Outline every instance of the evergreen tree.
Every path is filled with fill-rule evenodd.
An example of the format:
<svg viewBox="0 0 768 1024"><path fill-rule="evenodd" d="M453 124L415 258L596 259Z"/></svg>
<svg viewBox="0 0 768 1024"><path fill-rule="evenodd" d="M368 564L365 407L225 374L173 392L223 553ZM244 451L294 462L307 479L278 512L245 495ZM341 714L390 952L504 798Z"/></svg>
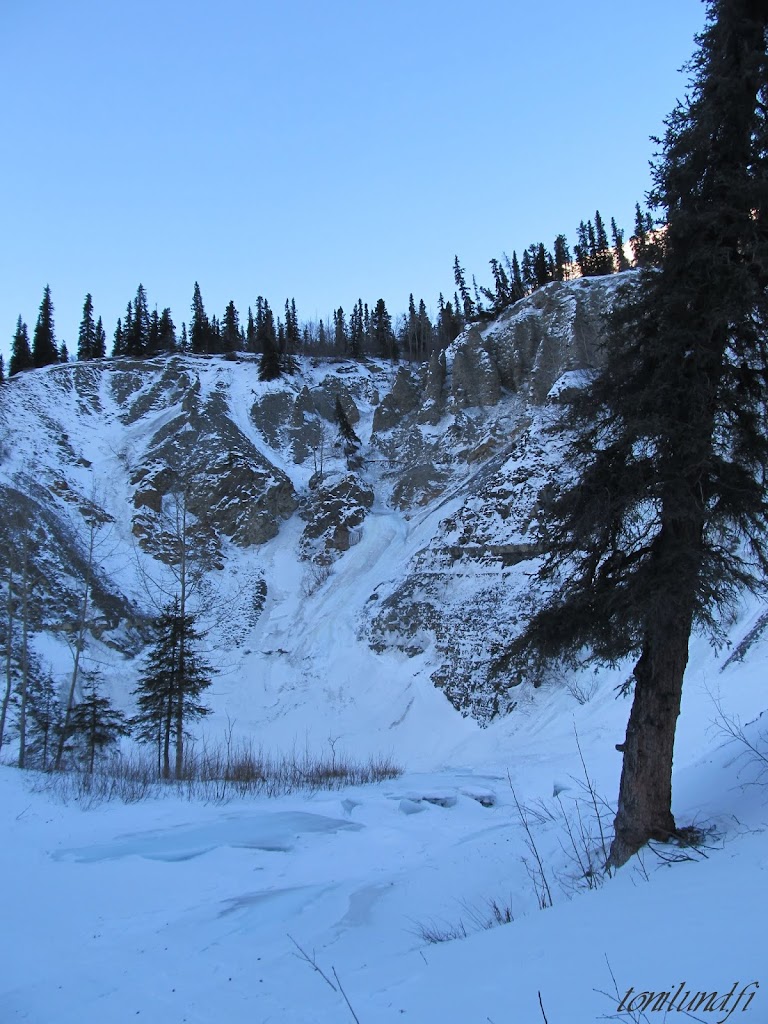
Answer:
<svg viewBox="0 0 768 1024"><path fill-rule="evenodd" d="M194 287L193 299L191 307L192 315L189 328L189 344L192 352L196 354L206 354L210 351L211 341L211 326L207 315L205 311L200 289L198 282L195 282Z"/></svg>
<svg viewBox="0 0 768 1024"><path fill-rule="evenodd" d="M536 246L532 263L534 279L537 287L541 287L554 279L554 263L551 255L546 249L542 242Z"/></svg>
<svg viewBox="0 0 768 1024"><path fill-rule="evenodd" d="M170 353L176 351L176 339L175 326L172 319L170 308L166 307L162 311L160 315L157 332L157 346L159 351Z"/></svg>
<svg viewBox="0 0 768 1024"><path fill-rule="evenodd" d="M568 279L570 271L570 265L572 261L570 250L565 235L559 234L556 238L554 244L554 255L553 259L554 267L554 279L560 281L564 281Z"/></svg>
<svg viewBox="0 0 768 1024"><path fill-rule="evenodd" d="M537 282L534 266L534 262L536 257L536 245L531 245L523 252L522 263L522 279L525 293L529 294L536 288Z"/></svg>
<svg viewBox="0 0 768 1024"><path fill-rule="evenodd" d="M129 303L123 328L123 345L124 353L130 357L139 358L145 357L150 352L150 318L145 290L140 283L133 304Z"/></svg>
<svg viewBox="0 0 768 1024"><path fill-rule="evenodd" d="M595 251L593 268L592 272L596 275L605 275L614 272L614 255L611 250L603 221L599 211L595 212Z"/></svg>
<svg viewBox="0 0 768 1024"><path fill-rule="evenodd" d="M247 325L245 339L246 345L245 345L247 352L256 353L256 332L255 323L252 312L251 307L248 307L248 314Z"/></svg>
<svg viewBox="0 0 768 1024"><path fill-rule="evenodd" d="M26 703L27 723L25 741L25 767L36 767L44 771L48 769L55 739L61 724L61 709L53 682L49 673L42 670L36 659L30 658L30 669Z"/></svg>
<svg viewBox="0 0 768 1024"><path fill-rule="evenodd" d="M418 357L422 359L426 358L432 348L433 340L433 327L431 321L427 312L424 300L420 298L417 317L417 336L416 340Z"/></svg>
<svg viewBox="0 0 768 1024"><path fill-rule="evenodd" d="M4 357L0 352L0 387L6 383L5 372Z"/></svg>
<svg viewBox="0 0 768 1024"><path fill-rule="evenodd" d="M178 598L165 607L154 623L154 640L137 688L133 691L137 698L137 712L131 723L139 740L157 745L158 771L165 777L171 777L171 747L175 748L176 778L183 775L183 739L187 724L208 714L211 710L200 703L201 694L210 684L210 668L196 652L196 645L200 638L194 623L194 616L182 612Z"/></svg>
<svg viewBox="0 0 768 1024"><path fill-rule="evenodd" d="M462 327L459 317L457 317L451 302L445 302L441 292L438 302L438 321L437 325L438 345L440 349L444 349L461 333Z"/></svg>
<svg viewBox="0 0 768 1024"><path fill-rule="evenodd" d="M356 434L342 405L339 395L337 395L335 401L335 417L341 437L347 448L347 453L349 454L360 446L361 442L359 438Z"/></svg>
<svg viewBox="0 0 768 1024"><path fill-rule="evenodd" d="M159 316L156 305L149 317L149 328L147 354L154 355L159 351Z"/></svg>
<svg viewBox="0 0 768 1024"><path fill-rule="evenodd" d="M93 317L92 295L88 293L85 299L82 318L78 334L77 360L82 361L88 361L96 357L97 342L96 327Z"/></svg>
<svg viewBox="0 0 768 1024"><path fill-rule="evenodd" d="M126 717L114 707L109 699L101 694L95 679L91 679L84 687L82 699L74 707L71 714L68 739L73 739L80 751L80 755L89 772L93 773L96 757L115 744L120 737L131 735Z"/></svg>
<svg viewBox="0 0 768 1024"><path fill-rule="evenodd" d="M12 351L9 366L9 377L20 372L35 367L30 346L27 326L19 315L12 345Z"/></svg>
<svg viewBox="0 0 768 1024"><path fill-rule="evenodd" d="M350 344L349 342L350 353L354 359L358 359L362 358L364 351L364 341L366 333L365 326L362 300L359 299L357 304L353 308L350 318L349 328Z"/></svg>
<svg viewBox="0 0 768 1024"><path fill-rule="evenodd" d="M643 212L638 202L635 208L635 226L634 233L630 240L635 266L640 267L656 267L660 265L663 255L663 244L660 234L655 229L653 219L649 211Z"/></svg>
<svg viewBox="0 0 768 1024"><path fill-rule="evenodd" d="M106 357L106 335L101 316L99 318L96 327L96 334L93 358L102 359Z"/></svg>
<svg viewBox="0 0 768 1024"><path fill-rule="evenodd" d="M469 322L473 319L475 311L473 302L466 284L465 273L458 260L457 254L454 260L454 280L462 301L462 308L465 321Z"/></svg>
<svg viewBox="0 0 768 1024"><path fill-rule="evenodd" d="M630 265L624 249L624 238L623 231L617 228L615 218L611 218L611 225L613 246L614 264L615 270L620 273L629 269Z"/></svg>
<svg viewBox="0 0 768 1024"><path fill-rule="evenodd" d="M346 354L347 349L349 342L344 312L341 306L334 313L334 346L338 354Z"/></svg>
<svg viewBox="0 0 768 1024"><path fill-rule="evenodd" d="M574 248L575 259L581 276L588 276L590 273L590 255L589 238L587 226L582 220L578 226L577 238L577 242Z"/></svg>
<svg viewBox="0 0 768 1024"><path fill-rule="evenodd" d="M182 353L189 353L190 347L187 330L186 323L182 321L182 328L181 337L179 343L179 348Z"/></svg>
<svg viewBox="0 0 768 1024"><path fill-rule="evenodd" d="M118 319L113 339L113 344L112 355L114 359L125 355L124 334L122 322L121 318Z"/></svg>
<svg viewBox="0 0 768 1024"><path fill-rule="evenodd" d="M46 285L33 336L32 353L34 367L41 367L59 362L59 353L55 337L53 318L53 305L51 299L50 287Z"/></svg>
<svg viewBox="0 0 768 1024"><path fill-rule="evenodd" d="M387 310L384 300L380 298L377 302L374 312L371 318L371 334L374 347L382 358L396 361L398 357L397 345L392 326L391 317Z"/></svg>
<svg viewBox="0 0 768 1024"><path fill-rule="evenodd" d="M286 298L285 307L285 352L290 355L296 354L299 350L301 346L301 337L296 307L295 299L290 299L290 305Z"/></svg>
<svg viewBox="0 0 768 1024"><path fill-rule="evenodd" d="M58 361L65 364L69 362L69 354L66 342L62 340L58 352Z"/></svg>
<svg viewBox="0 0 768 1024"><path fill-rule="evenodd" d="M671 783L674 738L692 629L696 624L718 637L719 612L730 607L744 587L765 591L768 562L768 498L764 484L768 471L768 226L765 199L768 176L767 57L768 6L751 0L708 0L708 22L691 65L692 91L667 119L662 154L654 169L653 204L665 213L666 239L660 270L643 272L627 289L613 316L605 366L571 406L569 421L577 435L569 453L569 476L548 506L546 529L548 554L539 576L551 590L512 652L576 658L588 647L595 659L612 663L635 655L633 703L627 729L611 863L620 866L649 839L666 840L676 835Z"/></svg>
<svg viewBox="0 0 768 1024"><path fill-rule="evenodd" d="M241 332L238 313L233 300L231 300L226 307L222 323L221 336L221 343L222 351L228 354L234 354L239 348L241 336Z"/></svg>
<svg viewBox="0 0 768 1024"><path fill-rule="evenodd" d="M263 381L277 380L282 374L281 360L273 314L268 302L261 297L257 298L257 312L256 343L262 354L259 369L259 379Z"/></svg>

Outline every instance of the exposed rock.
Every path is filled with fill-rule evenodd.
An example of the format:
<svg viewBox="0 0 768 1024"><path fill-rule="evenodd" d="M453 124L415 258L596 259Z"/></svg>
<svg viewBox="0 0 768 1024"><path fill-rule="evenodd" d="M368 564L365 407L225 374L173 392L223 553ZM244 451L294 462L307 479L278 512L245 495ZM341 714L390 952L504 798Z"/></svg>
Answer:
<svg viewBox="0 0 768 1024"><path fill-rule="evenodd" d="M374 432L383 432L401 424L406 416L418 410L420 406L421 391L418 383L411 372L405 367L400 367L397 373L393 387L377 407L374 414L373 425Z"/></svg>
<svg viewBox="0 0 768 1024"><path fill-rule="evenodd" d="M301 510L301 516L306 522L301 541L302 557L326 564L358 542L361 527L373 503L374 493L351 475L333 484L316 490Z"/></svg>
<svg viewBox="0 0 768 1024"><path fill-rule="evenodd" d="M499 373L490 356L483 346L482 337L477 329L473 328L465 334L463 342L454 349L451 385L453 406L460 409L478 406L492 406L497 404L501 396L501 383Z"/></svg>
<svg viewBox="0 0 768 1024"><path fill-rule="evenodd" d="M445 413L445 405L446 361L444 352L433 351L430 357L423 394L417 417L418 423L436 425Z"/></svg>

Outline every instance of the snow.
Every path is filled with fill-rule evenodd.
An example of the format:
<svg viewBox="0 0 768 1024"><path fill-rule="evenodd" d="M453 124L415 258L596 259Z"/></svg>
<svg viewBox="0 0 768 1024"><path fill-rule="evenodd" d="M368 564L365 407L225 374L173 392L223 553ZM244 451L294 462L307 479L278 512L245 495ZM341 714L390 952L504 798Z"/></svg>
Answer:
<svg viewBox="0 0 768 1024"><path fill-rule="evenodd" d="M362 611L371 597L384 598L431 543L437 523L461 509L476 469L459 465L441 500L406 514L376 502L355 543L310 597L304 593L305 569L295 556L302 525L296 516L259 550L241 551L223 539L226 568L217 576L218 601L226 609L239 608L262 575L269 583L265 607L256 623L218 654L218 673L210 694L213 710L197 742L217 741L228 728L269 752L309 751L390 756L405 768L403 777L375 785L208 804L173 792L135 804L105 803L87 809L57 797L42 777L0 766L2 917L4 951L0 963L0 1021L34 1024L329 1024L352 1019L336 975L361 1023L541 1024L539 991L549 1024L585 1024L613 1014L624 992L687 988L726 993L735 981L762 985L746 1010L730 1018L752 1024L768 1021L764 938L768 897L768 794L744 745L724 737L718 717L741 723L749 740L766 752L765 641L758 639L738 662L694 639L676 740L674 807L678 822L711 830L705 851L649 850L592 890L577 871L564 823L583 819L595 844L600 841L576 739L608 822L617 791L629 701L615 692L631 671L627 665L580 677L589 699L582 705L557 677L537 689L516 687L514 713L483 728L459 715L429 679L435 662L425 634L422 653L410 658L393 648L377 655L360 636ZM91 475L104 482L99 500L115 520L98 558L131 599L147 604L137 559L132 556L128 464L179 407L152 409L127 428L105 372L98 389L99 429L83 430L82 399L54 369L14 380L16 451L38 451L40 479L56 472L55 423L42 441L36 432L55 413L93 473L72 459L67 470L87 494ZM301 488L310 472L270 446L247 415L255 396L269 390L227 362L196 362L203 397L226 381L233 420L253 444ZM532 857L514 800L525 809L552 893L553 906L542 911L530 873ZM105 647L97 650L114 695L126 705L136 668ZM766 607L749 600L729 629L732 646L748 636ZM445 601L471 597L483 567L449 581ZM36 643L51 663L69 656L56 641ZM340 366L346 380L356 372L373 388L384 374ZM305 366L301 385L318 386L327 370ZM494 902L513 922L486 929ZM355 431L367 442L373 413L367 408ZM8 477L25 466L11 451L2 468ZM430 945L425 935L465 933L466 937ZM62 499L58 510L77 528L77 517ZM544 473L553 453L543 452L536 472Z"/></svg>
<svg viewBox="0 0 768 1024"><path fill-rule="evenodd" d="M611 1015L627 990L728 991L734 983L765 982L764 929L768 875L768 788L751 785L756 770L739 744L726 743L716 728L717 704L757 743L767 727L761 722L764 644L719 672L726 658L698 640L693 645L676 757L675 806L678 820L716 829L705 851L673 864L648 850L594 891L579 887L558 807L589 817L574 727L597 792L613 801L621 762L613 746L621 736L629 704L612 693L621 671L600 676L596 696L582 707L561 688L544 688L537 708L477 731L454 717L450 745L413 732L399 751L409 769L400 779L365 787L209 805L172 796L129 805L106 803L89 810L61 802L32 774L0 769L0 799L5 825L0 854L6 948L0 971L0 1019L38 1024L269 1022L329 1024L352 1018L340 991L334 991L302 956L297 944L335 985L334 970L361 1023L407 1022L539 1022L539 991L549 1021L578 1024ZM522 857L529 857L510 787L521 804L535 812L530 825L552 888L554 906L541 911ZM491 901L510 909L514 922L485 931ZM768 1020L764 990L758 990L741 1021ZM429 945L423 935L460 928L468 937ZM743 634L759 611L756 605L745 608L733 638ZM409 765L431 761L431 769L415 772Z"/></svg>

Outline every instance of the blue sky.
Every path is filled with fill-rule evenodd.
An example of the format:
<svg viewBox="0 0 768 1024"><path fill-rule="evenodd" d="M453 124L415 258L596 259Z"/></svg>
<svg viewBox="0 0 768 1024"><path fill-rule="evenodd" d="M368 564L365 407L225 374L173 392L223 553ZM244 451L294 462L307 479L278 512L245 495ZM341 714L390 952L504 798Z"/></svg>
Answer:
<svg viewBox="0 0 768 1024"><path fill-rule="evenodd" d="M170 306L177 326L188 319L194 282L199 280L207 313L220 316L231 298L243 315L261 293L279 313L287 296L295 297L300 318L326 317L337 306L384 298L392 314L405 310L410 291L434 309L439 291L453 294L453 254L482 283L488 280L488 259L564 232L573 243L578 222L600 212L631 232L634 206L649 186L650 135L662 133L662 120L685 90L679 69L693 50L693 34L703 28L705 9L700 0L593 0L531 4L508 0L478 0L471 6L451 0L217 0L134 0L130 4L94 0L8 0L0 6L0 94L4 97L0 143L0 349L7 355L18 314L33 328L45 283L51 285L57 334L74 351L84 297L90 291L109 335L141 281L152 307Z"/></svg>

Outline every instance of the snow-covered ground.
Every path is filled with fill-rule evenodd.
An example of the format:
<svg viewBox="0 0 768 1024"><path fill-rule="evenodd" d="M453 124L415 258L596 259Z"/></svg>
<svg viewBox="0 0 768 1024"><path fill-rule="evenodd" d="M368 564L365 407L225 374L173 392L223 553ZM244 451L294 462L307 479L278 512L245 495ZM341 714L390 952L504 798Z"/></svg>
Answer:
<svg viewBox="0 0 768 1024"><path fill-rule="evenodd" d="M524 709L482 731L449 709L433 726L442 736L399 732L398 755L407 770L401 778L380 785L215 805L170 797L129 805L108 803L86 811L33 788L35 776L0 769L2 911L4 950L0 963L0 1020L50 1024L94 1024L142 1021L154 1024L319 1024L354 1020L342 990L361 1024L406 1021L447 1024L531 1024L542 1021L539 992L549 1024L580 1024L611 1016L631 986L630 1002L644 991L718 992L713 1008L733 988L754 983L730 1019L756 1024L768 1020L765 925L768 908L768 786L750 785L758 770L741 744L726 743L716 724L718 706L757 743L768 726L757 718L765 704L762 644L720 673L724 659L698 640L693 647L680 722L675 781L677 822L715 829L703 852L671 865L649 850L591 892L579 879L562 816L576 823L575 800L596 841L593 815L585 795L576 732L598 795L615 799L628 702L613 693L622 673L598 675L592 697L583 705L561 687L538 691L536 714ZM534 868L512 792L525 808L555 905L540 911L530 873ZM485 931L491 901L510 911L515 921ZM425 934L466 931L466 937L430 945ZM745 635L759 609L747 608L733 636ZM728 1013L700 1009L693 1019L721 1022ZM664 1020L664 1012L650 1010L648 1020ZM372 749L382 737L372 730Z"/></svg>

